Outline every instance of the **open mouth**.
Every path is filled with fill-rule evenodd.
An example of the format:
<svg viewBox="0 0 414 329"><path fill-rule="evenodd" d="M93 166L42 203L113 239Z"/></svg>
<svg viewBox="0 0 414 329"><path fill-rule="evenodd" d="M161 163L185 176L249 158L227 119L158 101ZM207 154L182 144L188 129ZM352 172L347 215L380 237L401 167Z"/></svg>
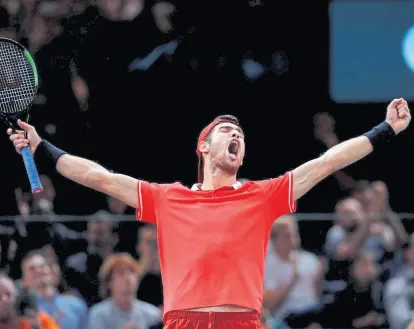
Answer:
<svg viewBox="0 0 414 329"><path fill-rule="evenodd" d="M239 143L237 141L234 140L229 144L228 151L231 155L237 156L239 148Z"/></svg>

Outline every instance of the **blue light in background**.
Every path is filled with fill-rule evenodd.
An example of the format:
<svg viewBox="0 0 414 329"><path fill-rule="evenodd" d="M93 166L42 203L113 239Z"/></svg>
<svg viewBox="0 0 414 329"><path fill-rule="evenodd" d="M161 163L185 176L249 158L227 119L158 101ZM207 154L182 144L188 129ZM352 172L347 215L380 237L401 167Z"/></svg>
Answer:
<svg viewBox="0 0 414 329"><path fill-rule="evenodd" d="M412 26L407 32L405 36L404 37L402 45L402 55L408 67L414 72L414 26Z"/></svg>

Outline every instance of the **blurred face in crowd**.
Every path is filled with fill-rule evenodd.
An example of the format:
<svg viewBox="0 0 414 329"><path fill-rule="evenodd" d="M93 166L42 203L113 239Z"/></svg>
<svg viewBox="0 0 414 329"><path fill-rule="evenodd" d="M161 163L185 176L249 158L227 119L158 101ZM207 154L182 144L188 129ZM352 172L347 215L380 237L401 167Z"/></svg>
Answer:
<svg viewBox="0 0 414 329"><path fill-rule="evenodd" d="M125 265L119 265L113 268L109 284L109 288L111 292L112 297L118 300L130 300L135 299L138 287L138 275L135 270L135 269L130 266Z"/></svg>
<svg viewBox="0 0 414 329"><path fill-rule="evenodd" d="M97 3L102 15L108 19L114 21L128 21L132 20L140 14L143 8L144 0L99 0Z"/></svg>
<svg viewBox="0 0 414 329"><path fill-rule="evenodd" d="M200 150L204 155L205 168L212 170L218 169L230 175L235 175L240 167L242 165L245 153L245 146L244 135L240 127L234 124L228 122L224 122L219 124L214 128L205 142L201 143Z"/></svg>
<svg viewBox="0 0 414 329"><path fill-rule="evenodd" d="M366 287L370 285L376 278L378 273L377 266L374 255L368 253L364 253L357 258L352 266L352 275L355 281L358 285L362 287Z"/></svg>
<svg viewBox="0 0 414 329"><path fill-rule="evenodd" d="M91 254L100 254L100 252L105 251L109 248L113 248L115 238L112 229L112 224L108 222L90 221L92 222L88 222L87 232L88 248L88 252Z"/></svg>
<svg viewBox="0 0 414 329"><path fill-rule="evenodd" d="M44 256L49 267L50 273L50 277L51 285L53 285L53 287L58 287L60 283L61 279L61 270L60 266L57 261L57 257L55 252L53 248L50 246L48 246L43 248Z"/></svg>
<svg viewBox="0 0 414 329"><path fill-rule="evenodd" d="M139 232L137 251L141 258L149 262L148 266L150 271L157 273L160 271L159 257L158 253L157 238L157 234L155 226L145 226L140 229Z"/></svg>
<svg viewBox="0 0 414 329"><path fill-rule="evenodd" d="M110 20L116 21L120 19L122 8L122 1L120 0L98 0L97 5L103 15L104 16Z"/></svg>
<svg viewBox="0 0 414 329"><path fill-rule="evenodd" d="M352 198L348 198L339 202L336 207L336 214L338 218L338 222L340 226L347 230L353 230L361 219L364 217L364 212L361 203L356 199Z"/></svg>
<svg viewBox="0 0 414 329"><path fill-rule="evenodd" d="M284 256L288 256L292 250L294 250L300 247L300 239L294 217L288 215L284 216L277 220L273 226L271 234L271 241L275 249L280 255ZM279 219L281 222L277 223Z"/></svg>
<svg viewBox="0 0 414 329"><path fill-rule="evenodd" d="M15 287L13 283L9 278L0 276L0 326L8 323L11 318L15 315L14 307L16 300L16 291Z"/></svg>
<svg viewBox="0 0 414 329"><path fill-rule="evenodd" d="M52 284L52 278L50 266L48 265L46 260L43 256L39 255L34 255L24 261L23 266L23 282L25 287L36 290L37 289L41 289Z"/></svg>
<svg viewBox="0 0 414 329"><path fill-rule="evenodd" d="M374 188L373 190L372 185L367 182L368 183L364 184L365 186L359 188L352 193L352 197L359 201L364 209L368 209L373 201L375 197Z"/></svg>

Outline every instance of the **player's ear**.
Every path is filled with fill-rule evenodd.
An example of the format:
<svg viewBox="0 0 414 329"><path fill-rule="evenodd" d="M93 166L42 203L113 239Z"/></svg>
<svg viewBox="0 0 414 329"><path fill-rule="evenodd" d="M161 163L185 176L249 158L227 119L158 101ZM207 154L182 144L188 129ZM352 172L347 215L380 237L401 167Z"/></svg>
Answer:
<svg viewBox="0 0 414 329"><path fill-rule="evenodd" d="M199 147L199 151L202 153L208 153L209 151L209 146L210 146L208 142L204 141L200 143Z"/></svg>

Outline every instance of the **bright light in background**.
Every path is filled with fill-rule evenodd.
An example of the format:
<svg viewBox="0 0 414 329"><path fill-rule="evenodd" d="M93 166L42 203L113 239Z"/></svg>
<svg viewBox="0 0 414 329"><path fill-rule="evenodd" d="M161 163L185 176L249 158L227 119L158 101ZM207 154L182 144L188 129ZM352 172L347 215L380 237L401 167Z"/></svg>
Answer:
<svg viewBox="0 0 414 329"><path fill-rule="evenodd" d="M404 37L402 45L402 55L406 63L410 69L414 72L414 26L412 26L407 32L405 36Z"/></svg>
<svg viewBox="0 0 414 329"><path fill-rule="evenodd" d="M398 0L389 1L379 0L332 0L329 5L330 27L330 72L329 76L330 96L336 103L387 102L397 96L414 102L414 1Z"/></svg>

